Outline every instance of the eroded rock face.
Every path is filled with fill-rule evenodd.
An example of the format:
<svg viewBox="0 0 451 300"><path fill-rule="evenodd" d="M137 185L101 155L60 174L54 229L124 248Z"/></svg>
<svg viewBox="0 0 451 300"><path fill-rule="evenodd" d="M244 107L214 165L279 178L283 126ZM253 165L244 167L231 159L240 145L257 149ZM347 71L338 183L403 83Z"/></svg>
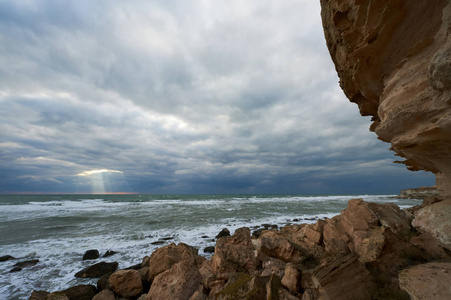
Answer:
<svg viewBox="0 0 451 300"><path fill-rule="evenodd" d="M392 143L392 149L400 156L406 159L403 163L411 170L422 170L431 171L437 174L437 186L444 196L451 197L451 40L449 36L451 29L451 2L444 0L414 1L404 0L372 1L342 0L321 0L323 26L328 47L340 79L340 84L348 99L358 104L361 114L365 116L373 116L373 123L370 128L381 140Z"/></svg>

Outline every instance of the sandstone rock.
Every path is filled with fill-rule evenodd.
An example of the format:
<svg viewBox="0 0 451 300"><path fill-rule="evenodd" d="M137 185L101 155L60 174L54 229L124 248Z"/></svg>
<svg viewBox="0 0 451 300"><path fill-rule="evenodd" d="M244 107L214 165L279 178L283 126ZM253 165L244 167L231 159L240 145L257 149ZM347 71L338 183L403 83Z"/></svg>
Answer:
<svg viewBox="0 0 451 300"><path fill-rule="evenodd" d="M273 274L276 275L281 278L283 277L285 273L286 263L281 260L271 257L267 257L262 263L262 271L260 275L260 276L264 277L265 276L269 276Z"/></svg>
<svg viewBox="0 0 451 300"><path fill-rule="evenodd" d="M190 300L206 300L208 296L208 292L203 285L200 285L196 291L194 293L189 299Z"/></svg>
<svg viewBox="0 0 451 300"><path fill-rule="evenodd" d="M357 103L363 116L372 115L374 123L370 127L382 141L391 142L391 148L400 156L406 159L403 163L411 170L423 170L435 172L437 176L437 186L444 196L451 196L451 91L449 70L451 42L449 35L451 8L451 2L444 0L418 1L414 2L406 0L389 1L321 0L323 26L328 48L340 79L340 86L351 101Z"/></svg>
<svg viewBox="0 0 451 300"><path fill-rule="evenodd" d="M315 271L313 281L318 283L317 288L321 287L330 299L371 299L372 293L377 287L374 279L366 268L364 264L359 261L356 255L349 254L332 260Z"/></svg>
<svg viewBox="0 0 451 300"><path fill-rule="evenodd" d="M399 273L400 287L407 291L411 298L411 299L422 300L434 300L451 299L451 263L432 262L432 263L423 264L414 266Z"/></svg>
<svg viewBox="0 0 451 300"><path fill-rule="evenodd" d="M219 238L216 245L215 254L212 258L212 265L211 270L217 277L217 279L222 279L227 280L232 277L236 273L242 271L249 273L256 273L259 262L258 262L255 256L249 228L244 227L236 230L233 236Z"/></svg>
<svg viewBox="0 0 451 300"><path fill-rule="evenodd" d="M288 239L273 231L266 231L260 236L259 240L261 241L261 251L269 256L274 257L286 262L291 261L298 261L302 255L298 249Z"/></svg>
<svg viewBox="0 0 451 300"><path fill-rule="evenodd" d="M146 300L173 299L188 300L194 293L201 283L201 276L194 262L186 259L172 265L171 268L157 275L154 279L149 292L146 297Z"/></svg>
<svg viewBox="0 0 451 300"><path fill-rule="evenodd" d="M33 291L30 296L28 300L44 300L46 296L50 294L49 292L45 291Z"/></svg>
<svg viewBox="0 0 451 300"><path fill-rule="evenodd" d="M187 245L183 243L179 243L178 246L172 243L164 247L160 248L153 252L150 258L149 265L148 282L152 282L155 277L159 274L171 268L175 264L182 261L189 261L194 264L198 255L198 252L196 248Z"/></svg>
<svg viewBox="0 0 451 300"><path fill-rule="evenodd" d="M101 262L87 267L80 271L75 274L75 277L82 278L99 278L104 275L116 271L118 264L117 262L108 263L106 262Z"/></svg>
<svg viewBox="0 0 451 300"><path fill-rule="evenodd" d="M111 289L117 294L124 297L132 297L140 295L143 291L143 287L140 274L137 270L120 270L113 273L109 278L109 285Z"/></svg>
<svg viewBox="0 0 451 300"><path fill-rule="evenodd" d="M87 250L84 254L82 259L85 260L87 260L96 259L100 257L99 251L95 249L90 249L92 250Z"/></svg>
<svg viewBox="0 0 451 300"><path fill-rule="evenodd" d="M67 296L70 300L90 300L96 295L97 291L95 286L91 285L79 285L70 288L63 291Z"/></svg>
<svg viewBox="0 0 451 300"><path fill-rule="evenodd" d="M401 190L400 193L399 198L406 198L423 199L427 197L436 197L440 195L436 186L431 186L433 187L424 187L416 188Z"/></svg>
<svg viewBox="0 0 451 300"><path fill-rule="evenodd" d="M106 289L104 290L103 290L99 293L95 295L92 299L93 300L115 300L115 296L113 292L113 291Z"/></svg>
<svg viewBox="0 0 451 300"><path fill-rule="evenodd" d="M300 282L301 274L297 268L291 263L287 263L285 270L284 275L281 281L282 285L289 289L290 291L295 292L300 292L301 287Z"/></svg>
<svg viewBox="0 0 451 300"><path fill-rule="evenodd" d="M415 217L411 224L419 230L423 230L431 234L445 245L451 250L451 199L448 200L435 203L426 207L422 208L415 212Z"/></svg>

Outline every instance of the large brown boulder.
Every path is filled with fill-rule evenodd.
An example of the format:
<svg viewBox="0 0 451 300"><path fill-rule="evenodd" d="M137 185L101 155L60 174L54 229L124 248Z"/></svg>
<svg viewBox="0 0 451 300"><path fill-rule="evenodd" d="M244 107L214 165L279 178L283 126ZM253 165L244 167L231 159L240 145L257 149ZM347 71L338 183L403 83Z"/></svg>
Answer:
<svg viewBox="0 0 451 300"><path fill-rule="evenodd" d="M169 269L157 275L153 280L150 290L145 299L148 300L171 299L188 300L196 291L201 283L201 276L194 262L188 258L172 265Z"/></svg>
<svg viewBox="0 0 451 300"><path fill-rule="evenodd" d="M155 277L159 274L171 268L175 264L182 261L189 261L194 263L198 258L198 250L195 248L182 243L176 244L172 243L168 245L158 249L153 252L148 263L149 270L148 271L148 281L152 282Z"/></svg>
<svg viewBox="0 0 451 300"><path fill-rule="evenodd" d="M223 237L219 238L216 244L215 253L212 259L211 271L215 274L217 279L222 279L227 280L237 273L243 271L251 274L257 271L259 264L254 252L254 248L250 234L250 229L245 227L237 229L233 235L229 237Z"/></svg>
<svg viewBox="0 0 451 300"><path fill-rule="evenodd" d="M143 291L143 287L140 273L136 270L119 270L112 274L109 278L109 285L111 289L117 294L123 297L132 297L140 295Z"/></svg>
<svg viewBox="0 0 451 300"><path fill-rule="evenodd" d="M79 285L67 289L63 291L67 296L70 300L90 300L96 295L97 291L96 287L92 285Z"/></svg>

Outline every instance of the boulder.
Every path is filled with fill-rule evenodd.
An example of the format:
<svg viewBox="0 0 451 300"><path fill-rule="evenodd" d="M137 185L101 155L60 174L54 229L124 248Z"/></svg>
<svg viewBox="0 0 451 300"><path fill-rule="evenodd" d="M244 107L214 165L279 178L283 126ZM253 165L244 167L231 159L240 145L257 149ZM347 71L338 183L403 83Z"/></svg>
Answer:
<svg viewBox="0 0 451 300"><path fill-rule="evenodd" d="M109 284L109 278L112 273L108 273L103 275L98 279L97 284L97 288L100 292L101 291L105 289L110 289Z"/></svg>
<svg viewBox="0 0 451 300"><path fill-rule="evenodd" d="M45 297L45 300L69 300L69 297L63 292L53 292L49 294Z"/></svg>
<svg viewBox="0 0 451 300"><path fill-rule="evenodd" d="M19 262L13 265L13 267L21 268L35 266L39 261L39 259L34 259L36 260L30 260Z"/></svg>
<svg viewBox="0 0 451 300"><path fill-rule="evenodd" d="M313 274L312 280L313 284L312 288L316 288L320 294L319 288L326 293L329 299L372 299L372 292L377 289L376 283L369 271L365 268L365 264L359 261L357 255L353 254L347 254L347 255L336 257L329 260L316 270Z"/></svg>
<svg viewBox="0 0 451 300"><path fill-rule="evenodd" d="M217 279L226 280L230 278L236 273L242 271L249 273L256 273L259 263L255 255L249 228L244 227L236 230L233 236L219 238L216 244L215 254L212 258L212 264L211 271L215 274Z"/></svg>
<svg viewBox="0 0 451 300"><path fill-rule="evenodd" d="M106 263L108 262L101 262L87 267L80 271L75 274L75 277L82 278L99 278L105 274L115 272L118 267L118 263L116 262Z"/></svg>
<svg viewBox="0 0 451 300"><path fill-rule="evenodd" d="M414 215L415 217L412 222L412 225L419 230L427 232L431 234L442 243L451 250L451 199L449 199L444 201L438 202L420 209L416 211Z"/></svg>
<svg viewBox="0 0 451 300"><path fill-rule="evenodd" d="M417 265L401 271L399 274L399 281L400 287L406 291L410 295L411 299L422 300L434 300L451 299L451 262L433 262L431 263Z"/></svg>
<svg viewBox="0 0 451 300"><path fill-rule="evenodd" d="M286 263L276 258L270 257L266 257L262 262L262 270L260 276L264 277L265 276L276 275L281 278L283 277L285 273Z"/></svg>
<svg viewBox="0 0 451 300"><path fill-rule="evenodd" d="M172 243L154 251L150 257L149 264L149 269L147 281L151 283L156 276L161 273L171 268L175 264L182 261L189 261L194 264L198 256L198 250L195 248L182 243L176 244Z"/></svg>
<svg viewBox="0 0 451 300"><path fill-rule="evenodd" d="M15 259L15 258L9 255L4 255L6 256L1 256L0 258L0 262L6 261L9 260Z"/></svg>
<svg viewBox="0 0 451 300"><path fill-rule="evenodd" d="M153 280L150 290L146 297L146 300L173 299L186 300L191 298L201 283L201 276L194 261L188 258L174 264L167 270L157 275Z"/></svg>
<svg viewBox="0 0 451 300"><path fill-rule="evenodd" d="M109 250L108 251L107 250L103 256L104 257L108 257L118 253L119 252Z"/></svg>
<svg viewBox="0 0 451 300"><path fill-rule="evenodd" d="M92 299L93 300L115 300L115 296L113 291L106 289L104 290L103 290L99 293L95 295Z"/></svg>
<svg viewBox="0 0 451 300"><path fill-rule="evenodd" d="M113 273L109 278L109 285L111 289L117 294L124 297L134 297L140 295L143 291L143 287L140 274L137 270L130 269L132 270L120 270Z"/></svg>
<svg viewBox="0 0 451 300"><path fill-rule="evenodd" d="M45 291L38 291L34 290L31 294L28 300L43 300L47 297L46 296L50 294L49 292Z"/></svg>
<svg viewBox="0 0 451 300"><path fill-rule="evenodd" d="M232 300L241 299L245 300L260 299L266 299L266 284L265 279L257 276L243 273L238 273L231 278L227 283L222 290L215 294L215 300Z"/></svg>
<svg viewBox="0 0 451 300"><path fill-rule="evenodd" d="M96 287L92 285L79 285L70 288L63 291L67 296L70 300L90 300L96 295L97 291Z"/></svg>
<svg viewBox="0 0 451 300"><path fill-rule="evenodd" d="M285 268L285 270L284 275L281 281L282 285L284 286L291 291L297 293L301 291L301 283L300 285L301 274L299 270L292 263L288 263Z"/></svg>
<svg viewBox="0 0 451 300"><path fill-rule="evenodd" d="M96 259L100 257L99 251L95 249L90 249L92 250L87 250L84 254L82 259L85 260L87 260Z"/></svg>
<svg viewBox="0 0 451 300"><path fill-rule="evenodd" d="M265 231L259 238L260 241L259 246L261 251L268 256L276 258L281 260L285 262L294 261L299 261L302 255L302 254L296 246L296 245L283 236L277 232L273 231Z"/></svg>
<svg viewBox="0 0 451 300"><path fill-rule="evenodd" d="M215 247L213 246L207 246L209 247L205 247L203 251L206 253L214 253L215 251Z"/></svg>
<svg viewBox="0 0 451 300"><path fill-rule="evenodd" d="M216 237L217 239L221 237L226 237L231 235L229 230L226 228L225 228L221 230Z"/></svg>

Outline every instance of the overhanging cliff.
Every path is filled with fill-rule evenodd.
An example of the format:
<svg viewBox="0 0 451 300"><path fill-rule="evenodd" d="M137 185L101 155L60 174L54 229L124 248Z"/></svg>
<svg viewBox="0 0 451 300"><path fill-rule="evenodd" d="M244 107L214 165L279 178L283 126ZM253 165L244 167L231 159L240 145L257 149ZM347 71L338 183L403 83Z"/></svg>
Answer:
<svg viewBox="0 0 451 300"><path fill-rule="evenodd" d="M405 158L403 162L409 170L426 170L436 174L438 188L443 196L451 197L451 41L449 37L451 30L451 2L446 0L411 1L407 0L375 0L371 1L353 0L321 0L323 25L328 48L340 79L340 85L347 97L358 105L362 116L372 116L373 123L370 128L383 141L390 142L397 155Z"/></svg>

